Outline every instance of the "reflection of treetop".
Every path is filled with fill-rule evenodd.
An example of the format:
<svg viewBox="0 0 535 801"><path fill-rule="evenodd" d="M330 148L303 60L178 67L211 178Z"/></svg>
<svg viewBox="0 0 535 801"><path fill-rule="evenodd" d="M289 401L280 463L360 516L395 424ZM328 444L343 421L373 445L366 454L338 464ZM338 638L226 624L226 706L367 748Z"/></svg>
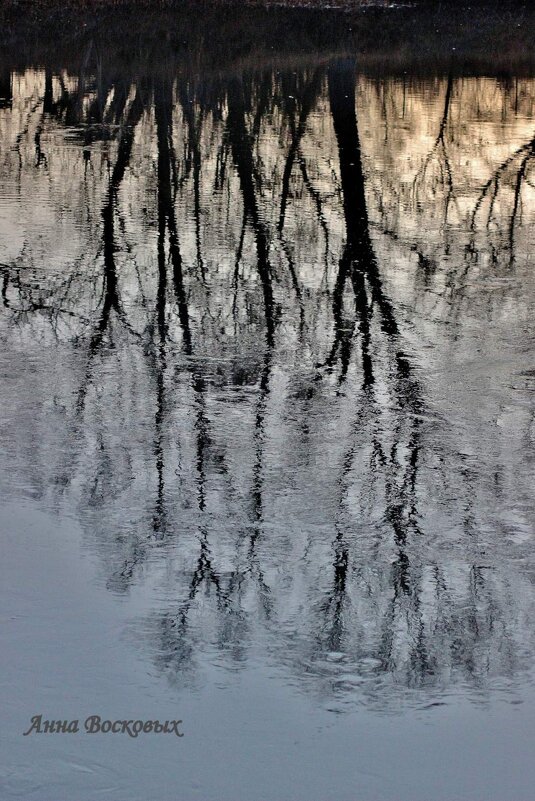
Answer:
<svg viewBox="0 0 535 801"><path fill-rule="evenodd" d="M334 694L368 681L420 686L464 676L478 685L491 675L510 675L520 661L524 611L511 597L503 543L489 556L488 537L516 533L496 511L506 497L522 506L524 483L511 487L507 459L496 449L465 440L472 407L449 418L429 377L437 374L430 330L441 360L462 354L464 308L485 319L511 286L502 277L523 269L533 211L533 120L528 80L506 87L493 80L449 78L428 83L357 78L353 60L339 58L299 69L219 78L206 83L164 76L129 81L110 72L94 76L89 59L78 76L35 72L12 78L13 102L0 112L1 135L12 143L2 165L15 195L7 224L24 231L2 258L3 321L26 349L35 337L73 354L57 368L69 377L53 386L54 414L65 413L64 425L52 426L40 444L59 459L33 462L32 478L39 493L47 482L78 501L81 521L104 559L110 589L123 593L162 561L170 568L169 601L144 627L164 669L184 677L211 642L238 665L262 635L273 658ZM496 295L488 297L485 281L495 281Z"/></svg>

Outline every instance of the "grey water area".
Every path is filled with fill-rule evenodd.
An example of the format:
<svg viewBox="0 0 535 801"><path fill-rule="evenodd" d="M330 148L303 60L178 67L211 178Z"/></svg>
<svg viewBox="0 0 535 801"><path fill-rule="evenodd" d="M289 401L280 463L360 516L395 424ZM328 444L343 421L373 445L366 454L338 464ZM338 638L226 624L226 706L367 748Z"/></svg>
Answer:
<svg viewBox="0 0 535 801"><path fill-rule="evenodd" d="M419 51L396 16L379 44L373 45L374 16L335 22L283 12L208 13L201 19L170 11L126 13L119 9L49 31L42 20L27 33L13 30L0 58L0 491L0 711L0 798L5 801L522 801L533 798L535 713L535 355L535 80L531 54L514 47L511 19L498 20L479 49L433 19L427 26L437 40ZM104 721L176 721L182 733L87 732L83 722L96 714ZM39 714L43 721L79 721L78 732L28 731Z"/></svg>

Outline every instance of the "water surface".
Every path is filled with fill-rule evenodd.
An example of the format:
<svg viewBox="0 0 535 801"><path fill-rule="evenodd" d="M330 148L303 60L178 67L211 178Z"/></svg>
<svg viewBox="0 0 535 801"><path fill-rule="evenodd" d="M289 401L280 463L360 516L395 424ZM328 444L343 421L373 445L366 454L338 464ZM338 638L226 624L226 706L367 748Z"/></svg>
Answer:
<svg viewBox="0 0 535 801"><path fill-rule="evenodd" d="M184 50L161 56L153 30L137 32L137 50L127 56L106 43L106 28L97 26L63 49L40 51L41 38L8 55L0 86L0 183L2 527L2 799L309 801L526 800L532 791L534 612L534 405L535 83L527 63L474 67L468 55L416 66L391 53L361 54L358 39L255 54L253 42L233 43L226 57L209 40L183 39ZM66 735L21 737L35 713L49 719L183 719L184 738Z"/></svg>

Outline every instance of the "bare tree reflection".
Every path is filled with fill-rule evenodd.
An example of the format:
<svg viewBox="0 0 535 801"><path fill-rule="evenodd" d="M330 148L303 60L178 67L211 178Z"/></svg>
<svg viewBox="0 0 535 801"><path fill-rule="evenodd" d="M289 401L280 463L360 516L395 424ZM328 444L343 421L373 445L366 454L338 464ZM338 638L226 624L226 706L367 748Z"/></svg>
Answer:
<svg viewBox="0 0 535 801"><path fill-rule="evenodd" d="M513 596L501 524L487 518L498 502L503 508L510 466L503 457L484 452L483 469L458 432L473 432L474 409L456 409L449 420L438 370L427 350L439 325L455 332L437 345L437 360L447 360L463 330L462 305L471 302L463 282L499 226L505 226L508 252L525 247L533 140L490 168L490 178L466 189L459 176L458 133L461 88L453 71L434 88L436 113L411 173L392 152L390 162L370 158L370 110L363 101L354 59L335 59L298 67L195 77L165 71L126 79L101 70L93 47L87 47L78 76L45 72L14 139L20 193L26 171L59 173L71 182L70 199L82 209L77 228L87 232L68 274L39 275L33 260L39 246L29 236L17 258L2 264L1 308L10 337L39 333L66 379L54 392L65 421L42 436L56 463L39 468L58 496L77 507L87 541L100 555L108 589L125 594L142 582L158 582L158 607L134 627L158 665L174 682L194 681L208 660L236 670L252 656L286 666L287 676L337 699L361 697L378 705L409 689L439 688L463 679L476 688L524 667L523 619L534 604L527 566L522 575L523 599ZM395 149L396 121L388 116L397 105L372 85L387 133L380 147ZM426 240L419 230L422 210L438 221ZM402 115L412 86L394 81L381 91L403 92ZM60 162L67 130L75 153ZM414 297L409 298L408 265L416 271ZM60 347L73 361L59 365Z"/></svg>

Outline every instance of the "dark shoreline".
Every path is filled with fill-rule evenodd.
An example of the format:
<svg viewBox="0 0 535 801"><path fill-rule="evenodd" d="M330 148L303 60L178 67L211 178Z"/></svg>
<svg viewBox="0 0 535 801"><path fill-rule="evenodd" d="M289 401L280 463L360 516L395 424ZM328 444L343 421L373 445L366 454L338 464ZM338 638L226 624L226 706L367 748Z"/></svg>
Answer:
<svg viewBox="0 0 535 801"><path fill-rule="evenodd" d="M0 65L18 69L29 65L53 68L60 67L57 57L61 49L61 68L78 68L82 51L90 41L98 46L103 62L129 73L144 73L146 64L157 62L163 71L193 68L193 53L197 70L204 72L257 70L289 61L298 62L304 58L325 59L346 54L356 55L363 72L420 75L455 73L504 76L535 74L535 9L522 3L480 3L470 4L417 2L410 6L384 8L355 5L351 8L269 7L252 2L245 5L232 1L195 3L173 0L156 4L140 0L96 0L89 4L7 0L0 3Z"/></svg>

